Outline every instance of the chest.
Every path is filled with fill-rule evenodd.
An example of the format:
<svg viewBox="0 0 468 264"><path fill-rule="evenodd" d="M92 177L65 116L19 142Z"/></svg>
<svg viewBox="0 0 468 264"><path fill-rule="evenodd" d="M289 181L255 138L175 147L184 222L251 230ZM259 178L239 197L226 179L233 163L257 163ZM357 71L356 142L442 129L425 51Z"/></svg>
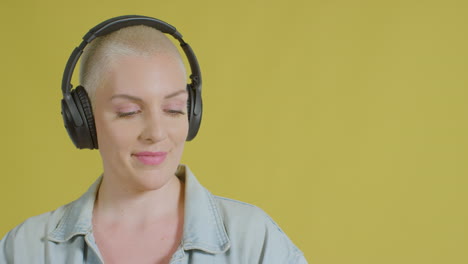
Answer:
<svg viewBox="0 0 468 264"><path fill-rule="evenodd" d="M176 223L171 224L165 223L164 225L160 224L155 224L140 228L124 228L120 226L116 226L104 228L96 228L93 230L95 241L105 263L168 263L180 244L182 233L182 227Z"/></svg>

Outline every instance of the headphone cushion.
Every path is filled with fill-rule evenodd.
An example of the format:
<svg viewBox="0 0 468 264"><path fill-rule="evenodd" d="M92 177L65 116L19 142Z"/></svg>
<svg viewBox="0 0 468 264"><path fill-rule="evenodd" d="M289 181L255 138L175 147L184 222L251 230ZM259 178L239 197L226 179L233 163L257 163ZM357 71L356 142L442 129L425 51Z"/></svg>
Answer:
<svg viewBox="0 0 468 264"><path fill-rule="evenodd" d="M89 132L90 133L93 146L93 148L98 148L97 139L97 135L95 125L94 117L90 100L88 95L86 91L83 86L78 86L74 91L79 102L77 102L77 106L80 107L84 114L84 118L88 128Z"/></svg>
<svg viewBox="0 0 468 264"><path fill-rule="evenodd" d="M193 104L192 99L193 101L193 92L189 84L188 84L186 89L188 94L187 106L187 110L189 125L192 118L192 108Z"/></svg>
<svg viewBox="0 0 468 264"><path fill-rule="evenodd" d="M201 111L197 115L195 107L196 109L197 105L200 109L202 106L201 98L197 91L193 86L193 84L189 84L188 86L187 84L188 98L187 107L188 115L189 129L186 141L192 141L190 140L194 139L198 132L200 126L201 120Z"/></svg>

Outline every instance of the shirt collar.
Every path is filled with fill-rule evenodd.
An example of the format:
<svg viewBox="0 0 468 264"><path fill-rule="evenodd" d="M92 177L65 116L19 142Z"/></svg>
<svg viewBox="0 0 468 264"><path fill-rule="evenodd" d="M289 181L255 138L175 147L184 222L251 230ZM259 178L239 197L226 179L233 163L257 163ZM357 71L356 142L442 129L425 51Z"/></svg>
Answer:
<svg viewBox="0 0 468 264"><path fill-rule="evenodd" d="M86 235L92 232L92 214L96 195L102 180L102 174L78 200L64 206L64 213L55 229L49 233L48 238L49 240L57 242L65 242L77 235Z"/></svg>
<svg viewBox="0 0 468 264"><path fill-rule="evenodd" d="M184 226L182 245L184 250L198 249L213 254L217 254L225 252L230 248L230 241L224 227L223 220L214 197L210 192L201 185L187 166L181 164L176 173L178 178L185 182L185 203ZM65 242L77 235L86 235L92 233L92 214L96 195L102 179L101 175L82 196L77 200L65 206L65 211L60 221L57 226L48 236L49 240L57 242Z"/></svg>
<svg viewBox="0 0 468 264"><path fill-rule="evenodd" d="M217 254L225 252L230 248L230 241L224 226L224 222L213 195L201 185L187 166L180 166L176 174L179 178L185 181L185 207L184 230L182 245L185 250L198 249L208 253Z"/></svg>

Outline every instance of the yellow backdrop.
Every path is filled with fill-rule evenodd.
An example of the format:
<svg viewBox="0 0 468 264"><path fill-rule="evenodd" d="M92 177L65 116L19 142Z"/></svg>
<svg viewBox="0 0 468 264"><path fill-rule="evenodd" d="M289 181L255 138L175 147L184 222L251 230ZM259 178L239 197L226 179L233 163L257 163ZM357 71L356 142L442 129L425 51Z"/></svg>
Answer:
<svg viewBox="0 0 468 264"><path fill-rule="evenodd" d="M0 236L27 218L53 209L80 196L102 171L98 151L75 150L64 129L60 113L60 86L62 71L69 54L89 28L105 19L122 14L141 14L160 18L176 26L192 46L199 58L204 78L204 119L198 138L187 145L183 161L189 165L204 185L216 194L256 204L268 212L305 254L310 263L356 264L373 263L468 263L468 139L468 86L468 2L452 0L428 1L404 0L364 1L334 0L274 1L270 0L124 1L30 1L3 0L0 4L2 141L0 195Z"/></svg>

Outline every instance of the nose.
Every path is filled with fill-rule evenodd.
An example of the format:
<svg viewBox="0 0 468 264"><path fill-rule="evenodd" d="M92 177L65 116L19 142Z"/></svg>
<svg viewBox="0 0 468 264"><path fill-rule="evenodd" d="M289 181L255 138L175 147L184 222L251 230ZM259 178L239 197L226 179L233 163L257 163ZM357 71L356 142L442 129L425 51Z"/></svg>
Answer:
<svg viewBox="0 0 468 264"><path fill-rule="evenodd" d="M139 140L143 141L148 144L148 143L151 144L159 142L163 140L167 137L167 132L165 127L163 124L161 115L157 113L152 113L145 116L147 117L142 120L143 122L143 128L139 136Z"/></svg>

